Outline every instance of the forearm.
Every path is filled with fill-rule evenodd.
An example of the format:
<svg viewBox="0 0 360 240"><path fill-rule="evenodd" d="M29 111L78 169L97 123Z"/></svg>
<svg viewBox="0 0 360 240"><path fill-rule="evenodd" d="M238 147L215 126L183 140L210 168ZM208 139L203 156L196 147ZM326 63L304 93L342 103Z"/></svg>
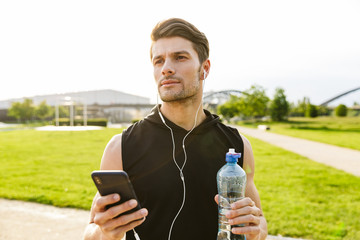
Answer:
<svg viewBox="0 0 360 240"><path fill-rule="evenodd" d="M102 235L102 233L100 229L97 224L91 223L86 227L83 238L83 240L103 240Z"/></svg>
<svg viewBox="0 0 360 240"><path fill-rule="evenodd" d="M90 223L85 230L83 238L83 240L111 240L105 236L104 235L99 227L99 226L94 223ZM126 233L122 239L123 240L127 239L126 238Z"/></svg>

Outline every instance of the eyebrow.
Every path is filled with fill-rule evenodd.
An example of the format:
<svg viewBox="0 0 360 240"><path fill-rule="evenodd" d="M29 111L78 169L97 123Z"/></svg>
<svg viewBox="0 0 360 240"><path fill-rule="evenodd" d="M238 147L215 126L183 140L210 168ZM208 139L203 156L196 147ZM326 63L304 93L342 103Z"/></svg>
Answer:
<svg viewBox="0 0 360 240"><path fill-rule="evenodd" d="M183 50L184 51L179 51L171 53L171 55L177 56L183 54L189 55L191 54L187 51ZM152 60L153 61L162 57L162 55L156 55L158 56L154 56Z"/></svg>

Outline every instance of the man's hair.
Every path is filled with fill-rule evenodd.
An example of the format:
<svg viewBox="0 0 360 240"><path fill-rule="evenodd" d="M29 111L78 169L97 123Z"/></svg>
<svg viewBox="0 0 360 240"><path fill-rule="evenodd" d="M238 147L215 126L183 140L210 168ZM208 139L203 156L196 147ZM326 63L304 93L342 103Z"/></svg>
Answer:
<svg viewBox="0 0 360 240"><path fill-rule="evenodd" d="M151 34L152 45L150 51L150 56L152 59L152 47L154 43L161 38L180 37L184 38L191 41L194 49L197 52L199 59L201 65L205 60L207 60L209 56L209 44L207 39L204 33L200 32L194 25L182 19L178 18L171 18L164 21L158 23L154 28Z"/></svg>

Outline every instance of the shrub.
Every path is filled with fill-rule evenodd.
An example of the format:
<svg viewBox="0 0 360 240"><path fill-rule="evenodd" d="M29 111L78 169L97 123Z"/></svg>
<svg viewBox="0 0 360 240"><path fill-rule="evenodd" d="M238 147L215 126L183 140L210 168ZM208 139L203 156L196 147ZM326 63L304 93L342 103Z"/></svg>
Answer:
<svg viewBox="0 0 360 240"><path fill-rule="evenodd" d="M306 112L306 117L309 117L314 118L318 116L318 107L314 105L309 103L308 105L307 103Z"/></svg>
<svg viewBox="0 0 360 240"><path fill-rule="evenodd" d="M90 126L101 126L106 127L107 125L107 119L99 118L97 119L88 119L87 121L87 125ZM59 118L59 125L62 126L70 126L70 119L66 118ZM75 119L74 122L74 126L83 126L84 124L83 120L81 119ZM56 121L54 121L54 124L56 124Z"/></svg>
<svg viewBox="0 0 360 240"><path fill-rule="evenodd" d="M342 104L338 105L335 109L335 115L341 117L345 117L347 114L347 109L346 105Z"/></svg>

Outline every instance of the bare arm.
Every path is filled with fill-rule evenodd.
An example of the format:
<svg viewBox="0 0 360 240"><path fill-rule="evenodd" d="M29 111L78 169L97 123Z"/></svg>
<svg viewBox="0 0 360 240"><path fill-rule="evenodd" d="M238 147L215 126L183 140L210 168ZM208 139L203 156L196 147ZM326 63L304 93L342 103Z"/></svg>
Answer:
<svg viewBox="0 0 360 240"><path fill-rule="evenodd" d="M234 234L246 234L246 238L250 240L265 240L267 235L267 223L265 218L261 209L260 197L258 192L254 183L254 176L255 166L253 153L250 142L246 138L242 136L244 144L244 162L243 167L247 175L247 181L246 185L245 198L236 202L232 204L232 210L227 213L226 216L228 218L231 225L244 224L246 225L243 227L235 227L231 229ZM218 196L215 197L216 202L218 202Z"/></svg>
<svg viewBox="0 0 360 240"><path fill-rule="evenodd" d="M142 209L130 214L115 218L116 216L133 208L137 205L136 201L128 201L122 204L106 209L107 205L117 202L122 197L117 194L113 194L105 196L100 196L98 192L94 197L90 213L90 221L84 233L84 240L113 240L117 239L119 240L124 238L126 232L141 224L146 219L144 218L147 214L147 209ZM103 170L123 170L121 148L121 134L115 136L110 140L105 149L101 162L100 169Z"/></svg>

